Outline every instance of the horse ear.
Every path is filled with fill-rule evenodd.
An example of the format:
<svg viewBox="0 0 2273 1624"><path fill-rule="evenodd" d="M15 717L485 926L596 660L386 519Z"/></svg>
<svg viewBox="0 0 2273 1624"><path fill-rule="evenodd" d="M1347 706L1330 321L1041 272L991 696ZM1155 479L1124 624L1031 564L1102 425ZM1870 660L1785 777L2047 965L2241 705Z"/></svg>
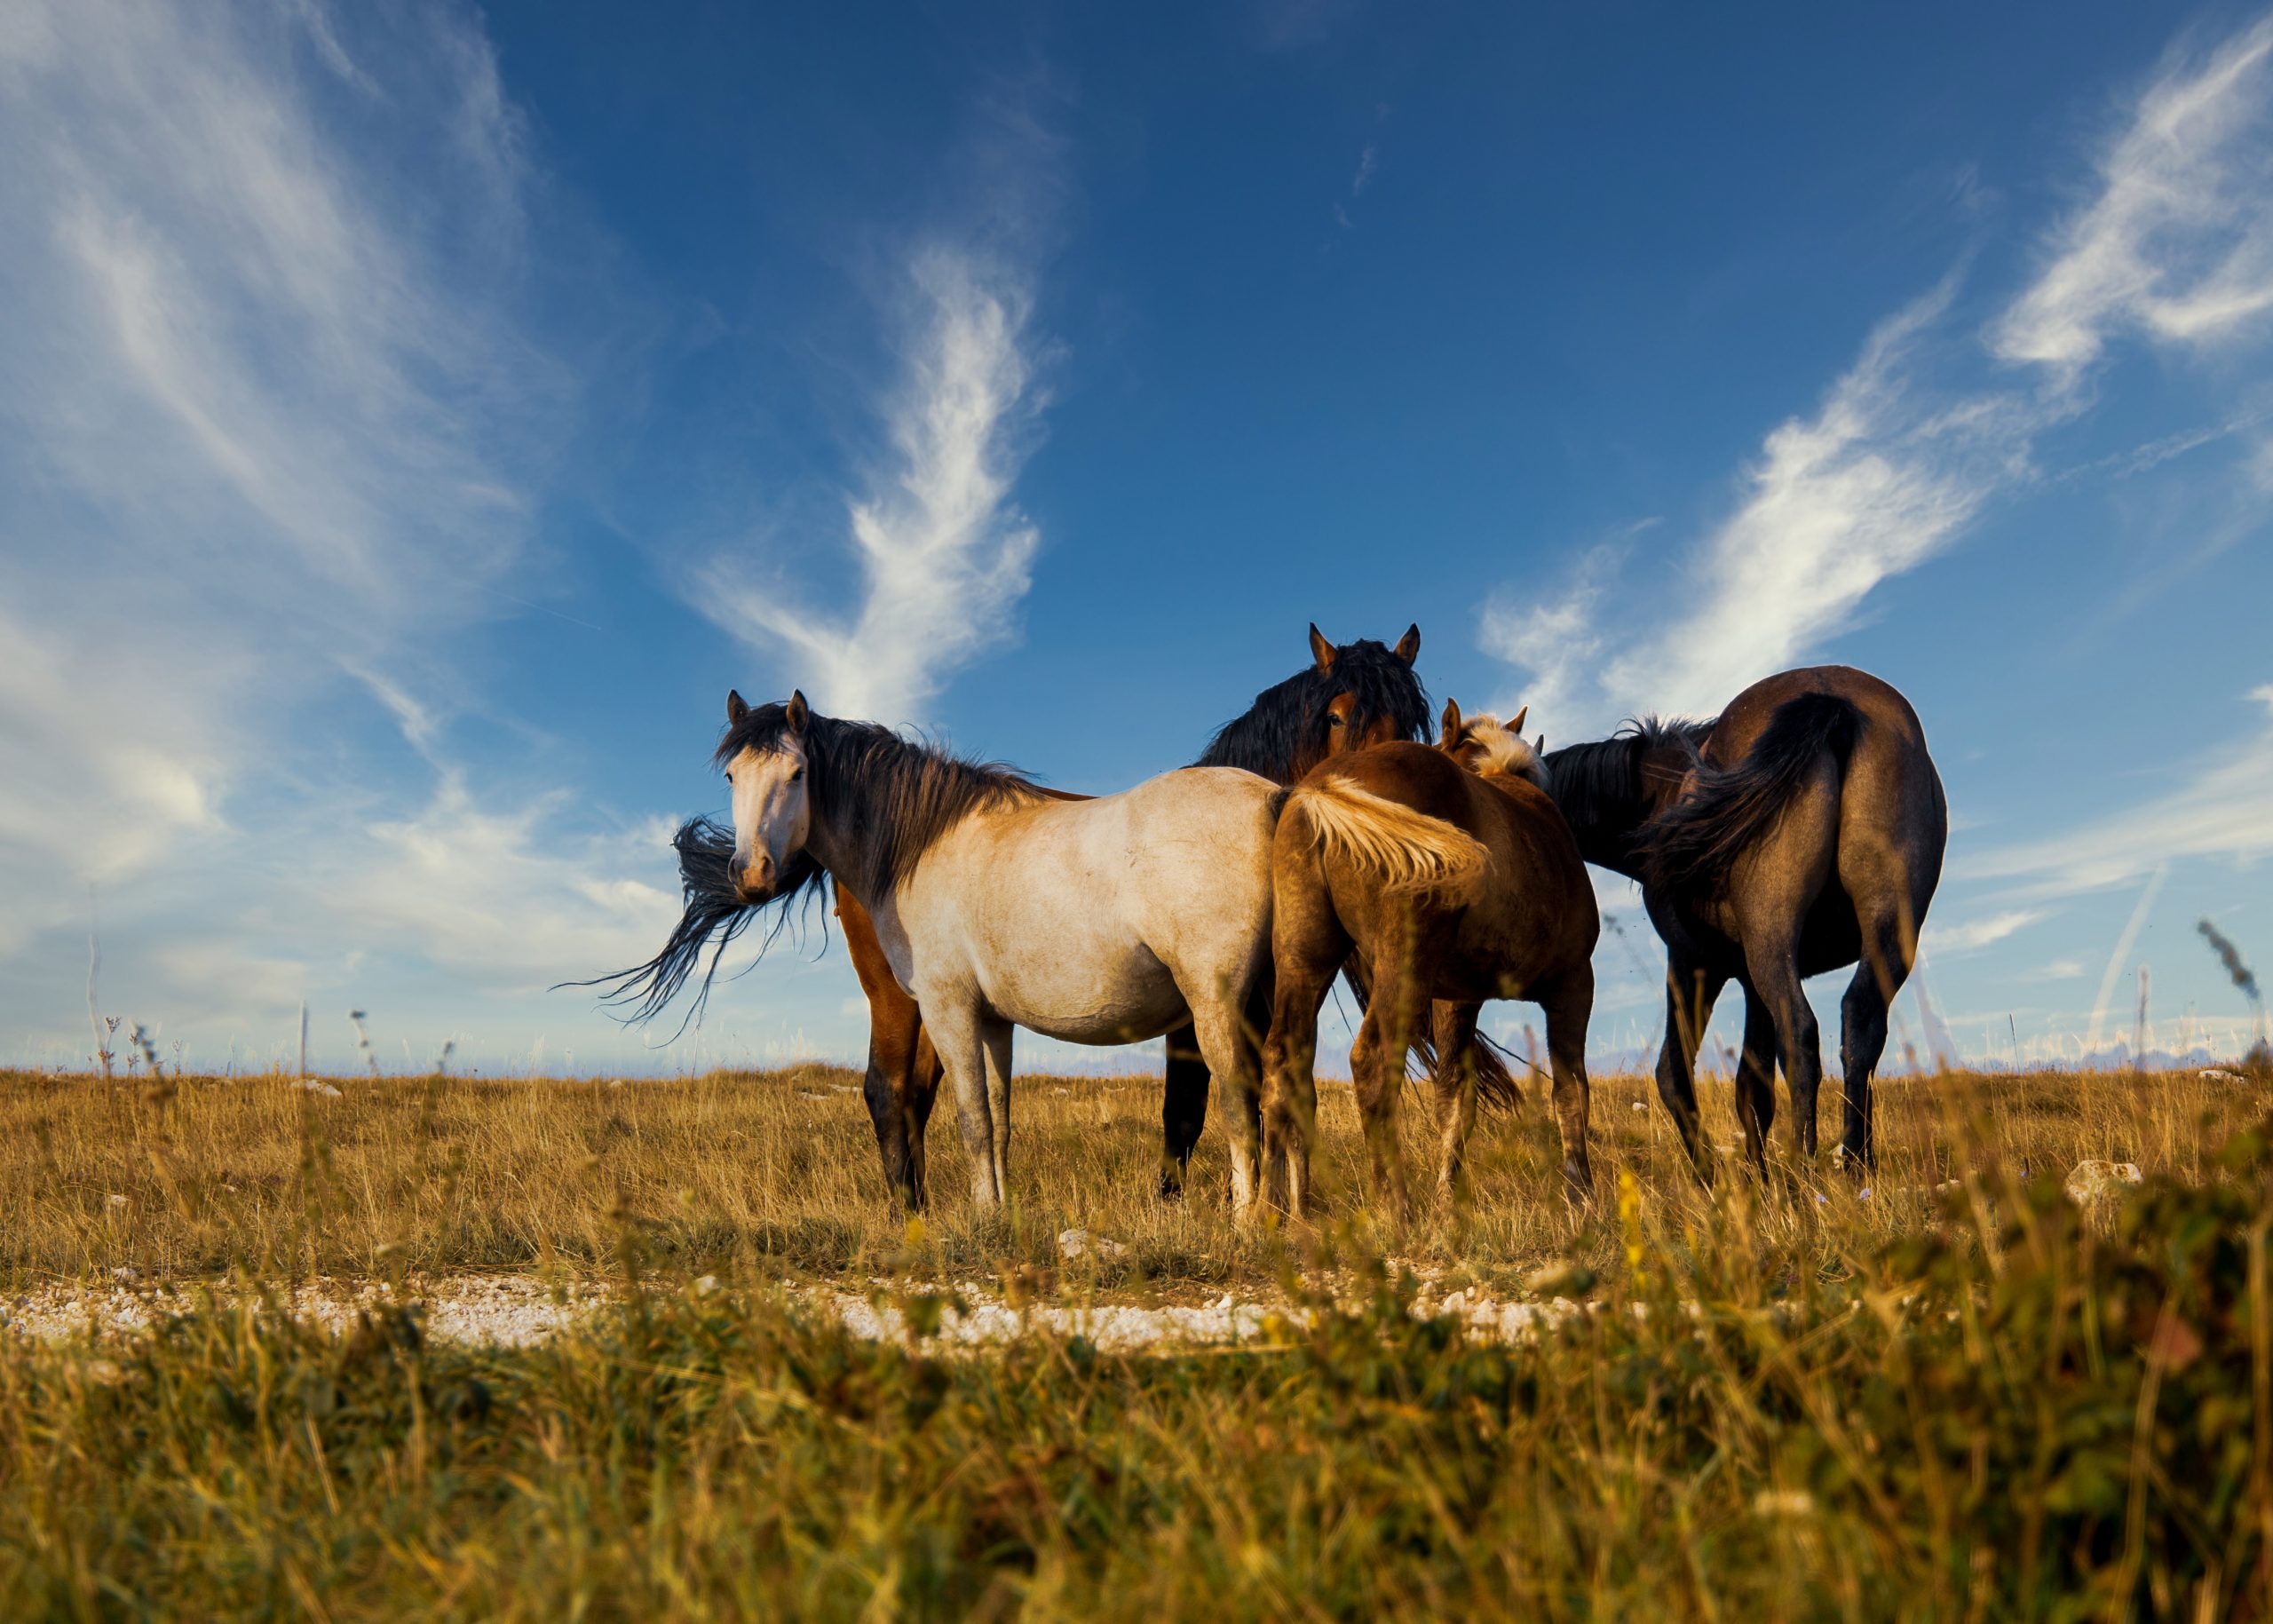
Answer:
<svg viewBox="0 0 2273 1624"><path fill-rule="evenodd" d="M1528 714L1528 707L1526 705L1519 710L1512 720L1507 724L1507 730L1519 737Z"/></svg>
<svg viewBox="0 0 2273 1624"><path fill-rule="evenodd" d="M726 702L726 712L730 725L740 724L748 713L750 708L735 689L730 689Z"/></svg>
<svg viewBox="0 0 2273 1624"><path fill-rule="evenodd" d="M1414 663L1421 645L1421 635L1416 622L1408 626L1408 630L1399 640L1392 651L1398 659L1409 667Z"/></svg>
<svg viewBox="0 0 2273 1624"><path fill-rule="evenodd" d="M1439 731L1440 741L1448 748L1457 740L1462 723L1461 713L1455 699L1448 697L1442 714Z"/></svg>
<svg viewBox="0 0 2273 1624"><path fill-rule="evenodd" d="M1313 622L1309 628L1310 643L1317 670L1321 674L1330 674L1336 656L1335 647L1324 637Z"/></svg>
<svg viewBox="0 0 2273 1624"><path fill-rule="evenodd" d="M1547 752L1545 736L1543 732L1536 737L1533 746L1533 754L1542 759Z"/></svg>
<svg viewBox="0 0 2273 1624"><path fill-rule="evenodd" d="M810 717L809 706L801 690L794 690L785 708L786 717L789 732L794 735L803 735Z"/></svg>

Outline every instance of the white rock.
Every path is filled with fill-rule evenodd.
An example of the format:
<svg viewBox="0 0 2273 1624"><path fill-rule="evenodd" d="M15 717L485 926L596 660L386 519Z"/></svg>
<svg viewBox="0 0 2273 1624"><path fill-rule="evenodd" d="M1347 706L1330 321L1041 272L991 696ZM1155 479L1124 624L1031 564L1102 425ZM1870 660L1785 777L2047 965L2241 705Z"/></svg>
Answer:
<svg viewBox="0 0 2273 1624"><path fill-rule="evenodd" d="M114 1267L110 1271L110 1276L114 1280L122 1284L131 1284L139 1279L139 1271L130 1266Z"/></svg>
<svg viewBox="0 0 2273 1624"><path fill-rule="evenodd" d="M1061 1232L1057 1238L1057 1245L1062 1256L1069 1260L1092 1254L1103 1261L1112 1261L1126 1256L1128 1249L1124 1245L1109 1238L1091 1235L1085 1230L1076 1228Z"/></svg>
<svg viewBox="0 0 2273 1624"><path fill-rule="evenodd" d="M2143 1176L2137 1164L2101 1160L2088 1160L2078 1164L2070 1173L2065 1182L2065 1189L2071 1199L2079 1205L2086 1205L2113 1193L2122 1185L2140 1184Z"/></svg>
<svg viewBox="0 0 2273 1624"><path fill-rule="evenodd" d="M1631 1110L1639 1113L1646 1113L1649 1107L1646 1101L1637 1099L1631 1103Z"/></svg>
<svg viewBox="0 0 2273 1624"><path fill-rule="evenodd" d="M2238 1083L2246 1081L2242 1075L2234 1072L2220 1068L2206 1068L2198 1073L2202 1081Z"/></svg>
<svg viewBox="0 0 2273 1624"><path fill-rule="evenodd" d="M107 1195L107 1204L115 1208L122 1208L129 1206L129 1200L125 1195L114 1192Z"/></svg>
<svg viewBox="0 0 2273 1624"><path fill-rule="evenodd" d="M320 1079L310 1078L300 1081L297 1086L305 1090L322 1097L334 1098L342 1097L342 1091L335 1086Z"/></svg>

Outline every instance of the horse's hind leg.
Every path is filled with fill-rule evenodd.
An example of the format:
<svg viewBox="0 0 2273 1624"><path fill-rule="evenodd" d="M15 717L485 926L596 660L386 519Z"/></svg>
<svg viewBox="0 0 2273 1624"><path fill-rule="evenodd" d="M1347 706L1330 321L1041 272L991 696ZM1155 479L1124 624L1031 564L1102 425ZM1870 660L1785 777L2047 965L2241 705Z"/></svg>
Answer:
<svg viewBox="0 0 2273 1624"><path fill-rule="evenodd" d="M1818 1024L1801 983L1794 943L1786 936L1748 942L1746 954L1750 983L1772 1016L1780 1061L1792 1097L1794 1145L1801 1156L1812 1159L1818 1146L1817 1112L1821 1071Z"/></svg>
<svg viewBox="0 0 2273 1624"><path fill-rule="evenodd" d="M989 1018L966 1002L934 999L927 1009L928 1025L954 1097L961 1136L970 1164L973 1206L982 1213L1000 1208L1005 1192L1002 1181L1008 1140L1007 1086L1001 1090L1006 1114L998 1134L989 1097L989 1073L998 1067L1006 1086L1009 1070L1010 1027Z"/></svg>
<svg viewBox="0 0 2273 1624"><path fill-rule="evenodd" d="M1694 1063L1715 1002L1727 978L1676 953L1669 957L1667 974L1667 1026L1655 1076L1661 1102L1673 1119L1699 1179L1710 1182L1710 1167L1699 1139L1699 1109L1694 1083Z"/></svg>
<svg viewBox="0 0 2273 1624"><path fill-rule="evenodd" d="M1588 1140L1591 1089L1586 1066L1586 1048L1594 994L1594 979L1591 964L1580 964L1543 994L1540 1000L1545 1018L1554 1098L1564 1155L1563 1170L1566 1197L1576 1206L1591 1202L1593 1189Z"/></svg>
<svg viewBox="0 0 2273 1624"><path fill-rule="evenodd" d="M1290 1217L1304 1217L1311 1197L1311 1158L1315 1134L1316 1097L1315 1063L1319 1015L1334 973L1334 961L1327 960L1323 970L1290 954L1279 961L1268 1034L1263 1051L1263 1147L1265 1200L1282 1203Z"/></svg>
<svg viewBox="0 0 2273 1624"><path fill-rule="evenodd" d="M1755 1168L1764 1172L1766 1150L1776 1111L1774 1083L1777 1063L1776 1026L1771 1010L1752 987L1746 986L1743 1047L1735 1090L1737 1112L1745 1135L1747 1155Z"/></svg>
<svg viewBox="0 0 2273 1624"><path fill-rule="evenodd" d="M1862 1167L1874 1161L1873 1077L1887 1041L1889 1006L1909 974L1912 963L1905 929L1889 909L1885 917L1865 923L1861 960L1842 1001L1841 1058L1844 1089L1844 1122L1841 1143L1845 1155Z"/></svg>
<svg viewBox="0 0 2273 1624"><path fill-rule="evenodd" d="M1374 1195L1402 1223L1409 1206L1398 1120L1409 1050L1430 1010L1429 982L1420 972L1412 947L1406 947L1390 963L1375 962L1371 1000L1350 1054L1353 1084L1367 1146ZM1392 922L1384 934L1395 933L1399 927Z"/></svg>
<svg viewBox="0 0 2273 1624"><path fill-rule="evenodd" d="M1242 1220L1254 1216L1259 1195L1261 1132L1259 1048L1249 1033L1247 1006L1247 988L1224 985L1218 989L1184 988L1192 1013L1195 1036L1215 1086L1224 1092L1219 1113L1226 1121L1231 1154L1233 1211Z"/></svg>
<svg viewBox="0 0 2273 1624"><path fill-rule="evenodd" d="M1477 1084L1475 1042L1480 1004L1439 1002L1432 1005L1436 1119L1439 1141L1438 1200L1448 1205L1456 1199L1461 1189L1466 1143L1472 1130L1477 1111Z"/></svg>
<svg viewBox="0 0 2273 1624"><path fill-rule="evenodd" d="M1159 1192L1162 1199L1176 1200L1183 1194L1192 1153L1204 1129L1210 1078L1192 1026L1188 1023L1166 1035L1162 1115L1163 1157Z"/></svg>

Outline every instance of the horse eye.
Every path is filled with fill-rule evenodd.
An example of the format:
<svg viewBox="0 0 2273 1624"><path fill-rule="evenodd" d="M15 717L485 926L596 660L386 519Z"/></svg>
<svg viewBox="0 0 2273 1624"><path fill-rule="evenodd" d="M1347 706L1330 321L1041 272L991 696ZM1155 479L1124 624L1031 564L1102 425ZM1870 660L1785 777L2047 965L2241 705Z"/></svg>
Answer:
<svg viewBox="0 0 2273 1624"><path fill-rule="evenodd" d="M793 768L788 776L791 781L800 780L804 775L804 770L802 766Z"/></svg>
<svg viewBox="0 0 2273 1624"><path fill-rule="evenodd" d="M1340 714L1329 713L1329 726L1340 726L1344 725L1344 719Z"/></svg>

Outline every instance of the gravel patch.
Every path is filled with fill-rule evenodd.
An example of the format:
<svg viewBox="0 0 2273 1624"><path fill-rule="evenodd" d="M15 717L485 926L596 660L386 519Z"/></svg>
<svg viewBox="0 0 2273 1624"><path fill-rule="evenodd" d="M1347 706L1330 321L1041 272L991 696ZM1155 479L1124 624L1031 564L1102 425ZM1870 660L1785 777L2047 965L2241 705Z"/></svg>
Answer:
<svg viewBox="0 0 2273 1624"><path fill-rule="evenodd" d="M1281 1303L1237 1301L1230 1293L1202 1306L1095 1303L1013 1306L983 1290L933 1287L935 1293L959 1300L941 1303L931 1344L957 1351L999 1345L1034 1335L1054 1340L1081 1336L1105 1351L1241 1346L1279 1341L1300 1317ZM425 1334L440 1342L515 1348L531 1347L589 1316L615 1295L607 1287L559 1287L527 1276L462 1276L417 1282L397 1294L383 1283L321 1279L289 1294L294 1317L338 1335L352 1328L360 1312L392 1300L422 1304ZM229 1285L189 1288L115 1283L45 1287L0 1300L0 1333L43 1342L139 1335L163 1319L198 1308L208 1295L224 1305L245 1300ZM1474 1335L1498 1341L1520 1339L1574 1309L1571 1303L1506 1301L1463 1291L1422 1298L1415 1311L1456 1315ZM828 1314L859 1338L900 1343L911 1337L907 1315L894 1303L829 1288L790 1287L790 1303ZM708 1275L688 1287L700 1295L717 1288Z"/></svg>

